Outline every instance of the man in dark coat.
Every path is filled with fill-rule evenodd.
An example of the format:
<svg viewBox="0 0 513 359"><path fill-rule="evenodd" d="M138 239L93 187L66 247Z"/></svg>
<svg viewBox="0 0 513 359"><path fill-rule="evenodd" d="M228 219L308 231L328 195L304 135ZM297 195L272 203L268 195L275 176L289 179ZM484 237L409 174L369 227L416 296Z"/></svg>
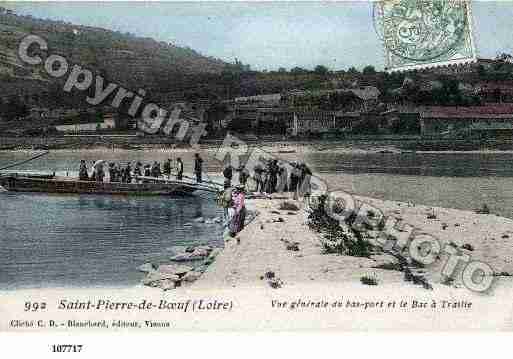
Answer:
<svg viewBox="0 0 513 359"><path fill-rule="evenodd" d="M202 181L202 170L203 160L199 155L198 153L195 154L194 167L194 172L196 177L196 181L199 183L203 182Z"/></svg>
<svg viewBox="0 0 513 359"><path fill-rule="evenodd" d="M168 160L164 162L163 169L163 171L164 175L168 177L168 179L170 178L171 170L171 159L168 159Z"/></svg>
<svg viewBox="0 0 513 359"><path fill-rule="evenodd" d="M229 186L227 187L231 187L231 183L233 175L233 167L229 164L228 164L223 171L223 175L225 178L225 183Z"/></svg>
<svg viewBox="0 0 513 359"><path fill-rule="evenodd" d="M88 181L89 179L87 166L85 160L81 160L79 171L79 180L84 181Z"/></svg>

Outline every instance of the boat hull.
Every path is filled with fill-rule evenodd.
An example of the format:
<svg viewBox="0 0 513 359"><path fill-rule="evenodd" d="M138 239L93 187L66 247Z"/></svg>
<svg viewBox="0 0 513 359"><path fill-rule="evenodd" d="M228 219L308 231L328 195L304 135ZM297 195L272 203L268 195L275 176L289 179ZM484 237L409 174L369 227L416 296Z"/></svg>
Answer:
<svg viewBox="0 0 513 359"><path fill-rule="evenodd" d="M177 183L115 183L103 182L83 181L68 179L46 179L22 177L9 176L0 178L0 185L9 191L22 192L56 193L69 194L89 194L112 195L158 196L175 195L185 195L192 194L196 189L189 185Z"/></svg>

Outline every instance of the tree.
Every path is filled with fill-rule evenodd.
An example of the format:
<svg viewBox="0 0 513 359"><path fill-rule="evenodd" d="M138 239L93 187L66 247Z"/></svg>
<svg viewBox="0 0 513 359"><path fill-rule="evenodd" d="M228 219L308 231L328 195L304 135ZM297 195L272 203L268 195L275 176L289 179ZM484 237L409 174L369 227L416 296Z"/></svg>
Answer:
<svg viewBox="0 0 513 359"><path fill-rule="evenodd" d="M372 75L376 73L374 66L370 65L363 67L362 73L365 75Z"/></svg>
<svg viewBox="0 0 513 359"><path fill-rule="evenodd" d="M300 67L295 67L290 70L290 73L295 74L303 74L308 73L308 70L305 69Z"/></svg>
<svg viewBox="0 0 513 359"><path fill-rule="evenodd" d="M354 67L350 67L347 72L350 74L359 74L359 71Z"/></svg>
<svg viewBox="0 0 513 359"><path fill-rule="evenodd" d="M283 67L280 67L278 70L279 73L286 73L287 71L287 69Z"/></svg>
<svg viewBox="0 0 513 359"><path fill-rule="evenodd" d="M26 116L28 113L28 109L25 103L24 103L20 100L18 96L13 96L7 101L5 116L10 120L17 118Z"/></svg>
<svg viewBox="0 0 513 359"><path fill-rule="evenodd" d="M0 117L1 119L4 115L6 110L6 104L2 98L0 98Z"/></svg>
<svg viewBox="0 0 513 359"><path fill-rule="evenodd" d="M314 70L315 73L319 75L324 75L328 74L329 70L326 66L321 65L317 65Z"/></svg>
<svg viewBox="0 0 513 359"><path fill-rule="evenodd" d="M485 79L487 75L487 71L485 67L481 64L479 64L477 68L477 73L480 80L481 78L481 80Z"/></svg>
<svg viewBox="0 0 513 359"><path fill-rule="evenodd" d="M501 53L497 55L495 59L497 61L505 62L509 62L509 63L513 62L513 56L510 54L505 53Z"/></svg>

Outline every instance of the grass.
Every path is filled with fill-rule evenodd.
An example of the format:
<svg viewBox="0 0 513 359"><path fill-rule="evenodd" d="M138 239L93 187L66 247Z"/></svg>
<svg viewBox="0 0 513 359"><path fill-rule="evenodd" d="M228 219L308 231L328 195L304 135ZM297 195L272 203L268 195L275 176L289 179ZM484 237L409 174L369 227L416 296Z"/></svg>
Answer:
<svg viewBox="0 0 513 359"><path fill-rule="evenodd" d="M375 266L371 268L387 270L402 271L403 269L400 263L394 262L387 262Z"/></svg>
<svg viewBox="0 0 513 359"><path fill-rule="evenodd" d="M290 211L299 211L300 208L295 204L291 202L286 201L281 203L280 202L279 210Z"/></svg>
<svg viewBox="0 0 513 359"><path fill-rule="evenodd" d="M378 285L378 279L374 276L365 275L360 278L361 283L365 285Z"/></svg>
<svg viewBox="0 0 513 359"><path fill-rule="evenodd" d="M467 243L463 245L462 244L461 248L469 251L473 251L474 249L474 247L470 244Z"/></svg>
<svg viewBox="0 0 513 359"><path fill-rule="evenodd" d="M364 240L360 232L352 230L351 226L356 217L354 216L347 219L345 225L341 226L338 221L327 215L324 209L325 196L321 196L319 200L319 207L308 216L308 224L311 229L321 234L324 253L333 253L361 257L368 257L372 254L373 247L368 241Z"/></svg>
<svg viewBox="0 0 513 359"><path fill-rule="evenodd" d="M449 286L453 285L455 280L453 277L450 277L446 276L441 282L441 284Z"/></svg>

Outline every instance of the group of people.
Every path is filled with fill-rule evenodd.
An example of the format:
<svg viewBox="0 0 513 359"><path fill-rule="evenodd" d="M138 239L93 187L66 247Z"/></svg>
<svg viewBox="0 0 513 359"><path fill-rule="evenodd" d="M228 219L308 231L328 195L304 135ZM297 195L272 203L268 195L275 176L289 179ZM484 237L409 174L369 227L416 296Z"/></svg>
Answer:
<svg viewBox="0 0 513 359"><path fill-rule="evenodd" d="M309 187L311 171L305 163L293 162L288 164L280 163L276 160L270 160L263 166L258 164L253 168L254 173L252 177L254 184L253 188L255 192L261 192L270 194L280 192L292 192L297 193L306 192L310 192ZM225 189L231 186L235 171L239 172L239 183L243 188L247 187L248 180L251 176L247 168L242 167L235 170L231 165L227 165L223 171Z"/></svg>
<svg viewBox="0 0 513 359"><path fill-rule="evenodd" d="M265 168L260 165L255 166L253 175L254 187L255 192L264 192L270 194L278 192L293 192L296 199L300 193L310 193L310 176L313 174L305 163L293 162L289 164L281 163L276 160L270 160L265 164ZM245 200L245 192L248 187L248 180L251 176L247 168L243 167L235 169L229 164L223 169L224 183L224 191L219 194L218 203L224 210L224 216L229 230L229 234L233 237L244 228L244 224L246 215ZM235 172L239 172L239 184L235 186L232 183Z"/></svg>
<svg viewBox="0 0 513 359"><path fill-rule="evenodd" d="M155 161L151 164L142 164L139 160L133 168L131 163L129 162L124 165L114 162L107 163L103 160L93 162L90 171L85 160L81 160L79 171L79 180L84 181L89 181L104 182L106 179L106 174L108 171L108 181L118 183L147 182L151 180L138 177L151 177L155 178L164 177L170 179L173 171L176 171L176 179L180 181L183 179L184 164L182 160L179 156L174 162L170 158L164 162L162 166L159 162ZM201 183L201 174L202 168L195 165L195 171L198 179L198 172L196 168L199 168L199 178Z"/></svg>
<svg viewBox="0 0 513 359"><path fill-rule="evenodd" d="M243 229L246 215L245 200L245 192L248 187L248 179L253 179L253 191L271 194L278 192L293 192L295 197L300 193L306 193L310 192L309 186L312 173L306 164L298 162L286 163L273 159L254 167L252 176L247 168L241 167L236 169L229 165L223 169L224 183L224 191L219 194L218 201L219 205L223 207L226 220L230 235L234 236ZM166 177L170 179L173 172L176 171L176 180L183 180L184 163L179 156L175 161L168 159L162 165L157 161L144 165L138 161L133 168L130 162L123 165L113 162L108 163L103 160L94 162L89 170L85 160L81 160L79 172L79 179L83 181L92 181L103 182L108 171L108 182L133 183L150 182L152 178ZM197 152L194 157L193 170L197 184L202 182L203 160ZM233 187L232 183L234 172L238 172L239 184Z"/></svg>

